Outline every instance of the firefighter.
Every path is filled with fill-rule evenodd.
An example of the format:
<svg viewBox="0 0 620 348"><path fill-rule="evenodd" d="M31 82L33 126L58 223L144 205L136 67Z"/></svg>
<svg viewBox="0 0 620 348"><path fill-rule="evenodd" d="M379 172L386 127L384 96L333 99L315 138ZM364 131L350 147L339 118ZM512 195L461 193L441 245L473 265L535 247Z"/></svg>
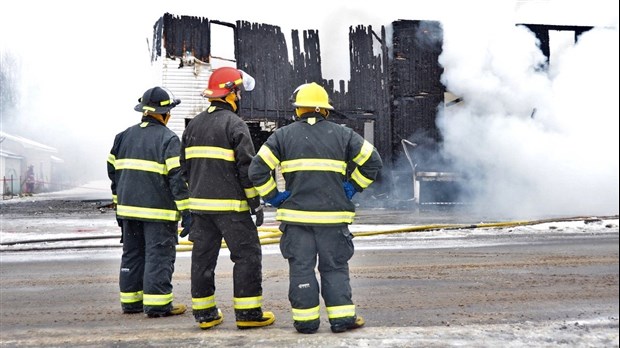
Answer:
<svg viewBox="0 0 620 348"><path fill-rule="evenodd" d="M173 286L171 282L176 256L176 246L178 242L178 221L183 215L182 226L189 228L189 192L180 167L180 138L166 126L171 115L169 111L181 102L168 90L161 87L153 87L144 92L134 110L142 114L141 122L116 135L112 149L108 157L107 165L118 223L122 231L123 250L120 269L120 300L123 313L144 313L149 317L158 317L183 314L186 310L186 306L182 304L173 305Z"/></svg>
<svg viewBox="0 0 620 348"><path fill-rule="evenodd" d="M262 310L262 252L257 229L263 222L263 214L260 198L248 176L248 169L255 152L248 126L238 115L242 91L251 91L254 87L254 79L243 71L230 67L223 67L213 71L203 94L210 102L209 108L194 117L188 124L182 136L181 164L189 183L192 226L188 239L192 242L191 277L192 311L200 329L209 329L221 323L223 319L222 312L218 309L215 294L215 269L223 238L230 252L230 258L233 263L233 305L237 328L243 329L267 326L275 321L274 313Z"/></svg>
<svg viewBox="0 0 620 348"><path fill-rule="evenodd" d="M276 216L283 234L280 240L280 251L289 264L289 297L295 329L301 333L311 334L318 330L320 322L320 293L323 298L332 332L337 333L364 326L364 320L356 311L352 298L348 263L354 252L353 237L348 228L354 219L355 207L351 200L354 194L367 188L376 178L382 166L382 160L373 145L351 129L328 120L329 110L333 110L325 89L316 83L308 83L297 88L291 97L297 118L296 121L276 130L261 147L251 163L249 174L252 181L265 202L277 208ZM278 165L285 180L285 191L279 192L272 174ZM320 287L315 274L317 260L320 277ZM348 165L352 172L347 174Z"/></svg>

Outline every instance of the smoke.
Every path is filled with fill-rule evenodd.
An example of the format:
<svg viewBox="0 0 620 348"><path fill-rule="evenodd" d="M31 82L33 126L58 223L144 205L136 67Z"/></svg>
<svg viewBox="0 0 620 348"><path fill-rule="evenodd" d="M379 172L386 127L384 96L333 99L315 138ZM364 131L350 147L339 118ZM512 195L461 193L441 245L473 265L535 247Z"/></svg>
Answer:
<svg viewBox="0 0 620 348"><path fill-rule="evenodd" d="M403 6L382 5L370 0L336 2L317 0L292 16L283 16L276 9L291 5L278 2L241 2L235 6L211 6L203 2L171 2L162 0L127 2L114 0L98 3L59 0L54 2L29 0L8 2L3 5L4 18L0 23L0 48L20 58L19 101L15 108L1 108L1 130L30 138L57 148L69 171L85 180L105 178L105 162L115 134L140 120L133 108L143 91L160 82L160 77L150 64L149 42L154 22L166 12L181 15L199 16L233 23L240 20L278 25L288 37L291 29L318 29L321 41L323 74L326 79L349 79L348 27L369 24L378 33L381 27L399 19L438 20L444 24L444 44L441 62L446 71L443 80L448 89L464 101L438 116L438 124L445 142L441 162L468 174L467 199L500 214L618 214L618 61L617 2L610 0L573 1L554 0L410 2ZM576 45L551 42L554 50L548 67L532 33L514 24L523 22L540 24L597 25L601 27L584 34ZM615 16L610 22L600 17Z"/></svg>
<svg viewBox="0 0 620 348"><path fill-rule="evenodd" d="M618 132L618 34L617 20L582 34L576 44L555 44L549 65L540 50L535 35L523 26L515 26L503 8L488 8L494 17L464 24L458 21L444 21L444 44L440 62L445 70L442 81L449 91L462 98L463 102L440 113L436 122L444 138L443 156L454 161L455 168L466 174L467 200L486 213L516 217L527 216L591 214L595 215L618 214L619 197Z"/></svg>

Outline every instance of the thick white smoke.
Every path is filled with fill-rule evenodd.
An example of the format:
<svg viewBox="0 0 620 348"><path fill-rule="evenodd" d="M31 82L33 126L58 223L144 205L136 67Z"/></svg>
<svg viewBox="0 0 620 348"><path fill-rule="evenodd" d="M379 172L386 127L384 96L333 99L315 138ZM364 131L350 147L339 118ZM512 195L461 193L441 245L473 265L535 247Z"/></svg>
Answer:
<svg viewBox="0 0 620 348"><path fill-rule="evenodd" d="M444 155L456 161L456 168L468 174L467 186L472 204L490 214L500 214L512 217L554 215L593 215L618 214L619 199L618 122L618 22L596 28L581 35L576 44L558 45L549 67L533 33L502 16L500 11L493 19L476 21L465 27L462 22L444 21L444 44L440 62L445 70L442 80L448 90L464 100L459 105L447 108L438 116L438 125L444 137Z"/></svg>

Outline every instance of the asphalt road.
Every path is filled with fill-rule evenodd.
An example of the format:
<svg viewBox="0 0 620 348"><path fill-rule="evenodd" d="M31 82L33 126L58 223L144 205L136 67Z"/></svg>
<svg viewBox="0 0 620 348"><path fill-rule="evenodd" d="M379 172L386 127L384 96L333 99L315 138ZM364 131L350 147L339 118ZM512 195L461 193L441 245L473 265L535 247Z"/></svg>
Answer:
<svg viewBox="0 0 620 348"><path fill-rule="evenodd" d="M618 347L618 273L618 223L586 233L579 231L560 231L508 233L456 233L434 241L405 234L355 239L356 252L350 264L354 299L359 312L368 321L364 328L342 334L332 334L322 306L322 326L316 335L301 335L294 330L287 298L288 268L275 245L263 245L264 309L274 311L277 319L272 327L243 331L236 329L232 307L232 265L225 250L221 256L216 273L217 285L216 299L225 316L223 324L211 330L199 330L190 312L175 317L148 319L141 314L125 315L121 313L118 295L119 248L33 252L0 252L0 347L195 347L199 346L270 347L521 347ZM176 302L190 304L190 252L179 252L173 281ZM1 206L4 223L14 218L27 230L24 210ZM74 218L83 214L72 209L57 209L53 219ZM390 220L389 212L363 214L371 221L379 215ZM114 219L106 214L87 216L91 219ZM396 216L411 216L397 212L390 219L396 221ZM16 227L7 223L5 229Z"/></svg>

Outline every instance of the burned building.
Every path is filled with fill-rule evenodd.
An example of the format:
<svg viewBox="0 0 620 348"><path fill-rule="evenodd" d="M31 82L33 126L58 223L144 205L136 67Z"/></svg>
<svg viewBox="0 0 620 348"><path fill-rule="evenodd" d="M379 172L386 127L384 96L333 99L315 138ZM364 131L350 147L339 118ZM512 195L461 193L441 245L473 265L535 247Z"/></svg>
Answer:
<svg viewBox="0 0 620 348"><path fill-rule="evenodd" d="M398 20L390 23L391 32L388 38L384 25L378 29L363 25L351 26L349 30L349 53L350 81L324 79L321 67L321 47L317 30L291 31L292 47L288 47L285 35L278 26L242 21L228 23L201 17L177 16L166 13L154 24L152 62L159 62L158 68L162 70L162 82L184 101L170 122L172 129L181 134L185 124L206 107L207 101L198 96L205 87L211 70L225 64L245 70L257 80L254 91L245 94L239 113L249 126L257 149L273 130L292 121L293 109L289 100L291 92L299 85L312 81L322 84L331 96L335 110L330 117L334 121L351 127L374 144L384 160L385 169L381 176L382 185L376 185L379 189L400 180L416 181L416 169L424 174L424 163L412 163L409 173L395 173L393 165L407 151L405 141L425 149L425 153L433 153L442 139L435 123L437 109L459 100L446 100L447 91L440 81L443 70L438 61L443 46L443 30L440 22L427 20ZM234 59L224 60L212 54L213 26L230 28L234 45ZM576 38L591 27L564 27L537 25L527 25L539 38L543 53L549 56L548 30L573 30ZM418 192L405 193L403 199L414 197L420 203L419 185ZM442 168L426 168L426 173L439 173ZM450 200L449 196L440 200Z"/></svg>

